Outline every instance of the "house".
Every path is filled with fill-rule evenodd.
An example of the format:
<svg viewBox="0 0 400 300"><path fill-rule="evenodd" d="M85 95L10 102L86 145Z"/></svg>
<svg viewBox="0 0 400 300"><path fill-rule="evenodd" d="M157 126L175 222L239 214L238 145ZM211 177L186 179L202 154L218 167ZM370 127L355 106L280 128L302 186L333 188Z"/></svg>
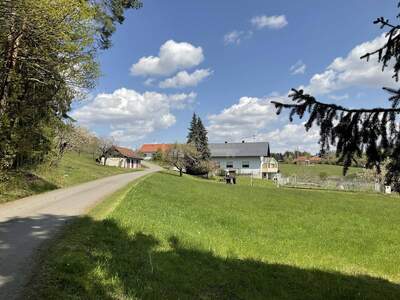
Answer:
<svg viewBox="0 0 400 300"><path fill-rule="evenodd" d="M139 151L143 156L145 160L151 160L154 156L155 153L160 152L165 152L169 150L171 146L170 144L143 144L139 150Z"/></svg>
<svg viewBox="0 0 400 300"><path fill-rule="evenodd" d="M233 171L238 174L249 175L265 179L272 179L279 173L279 167L278 163L274 158L270 157L269 144L268 142L230 143L224 142L226 143L210 143L209 147L211 154L211 158L216 164L219 169Z"/></svg>
<svg viewBox="0 0 400 300"><path fill-rule="evenodd" d="M305 156L298 156L294 161L295 164L302 165L312 165L316 164L321 163L322 159L320 157L316 156L309 157Z"/></svg>
<svg viewBox="0 0 400 300"><path fill-rule="evenodd" d="M113 146L107 151L106 155L101 158L101 164L103 165L119 167L124 168L142 168L142 163L141 163L143 159L138 156L134 151L128 148Z"/></svg>

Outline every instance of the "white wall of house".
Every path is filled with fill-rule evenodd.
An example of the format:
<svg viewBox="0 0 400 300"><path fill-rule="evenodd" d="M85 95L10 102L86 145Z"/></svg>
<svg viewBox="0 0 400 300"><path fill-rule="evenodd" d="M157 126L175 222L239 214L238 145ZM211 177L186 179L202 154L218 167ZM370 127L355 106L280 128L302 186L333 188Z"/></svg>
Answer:
<svg viewBox="0 0 400 300"><path fill-rule="evenodd" d="M248 157L228 158L223 157L225 158L220 157L222 158L212 158L213 161L218 163L220 167L218 168L223 169L235 169L237 170L239 174L248 174L248 175L252 174L255 176L261 176L260 167L261 169L261 161L260 157Z"/></svg>
<svg viewBox="0 0 400 300"><path fill-rule="evenodd" d="M129 159L116 157L111 157L107 158L105 165L110 166L126 168L139 168L141 167L141 163L140 160L133 159ZM101 164L104 165L104 156L101 160Z"/></svg>

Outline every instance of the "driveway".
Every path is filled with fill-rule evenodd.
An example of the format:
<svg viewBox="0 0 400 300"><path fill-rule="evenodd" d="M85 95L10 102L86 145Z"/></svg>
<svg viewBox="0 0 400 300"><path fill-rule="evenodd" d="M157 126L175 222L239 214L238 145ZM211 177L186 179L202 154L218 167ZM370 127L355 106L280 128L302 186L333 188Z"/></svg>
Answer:
<svg viewBox="0 0 400 300"><path fill-rule="evenodd" d="M101 179L72 187L58 190L0 205L0 299L17 299L21 290L29 277L35 253L45 241L52 237L62 225L72 218L86 213L91 207L130 182L143 176L162 169L153 165L143 171L118 175Z"/></svg>

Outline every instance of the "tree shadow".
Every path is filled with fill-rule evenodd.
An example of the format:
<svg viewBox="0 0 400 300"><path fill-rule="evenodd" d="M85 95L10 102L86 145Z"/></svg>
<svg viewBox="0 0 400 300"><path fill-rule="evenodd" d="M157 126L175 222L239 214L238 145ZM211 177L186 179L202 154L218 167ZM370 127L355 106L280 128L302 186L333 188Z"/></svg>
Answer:
<svg viewBox="0 0 400 300"><path fill-rule="evenodd" d="M355 276L334 272L301 268L293 266L232 257L222 259L211 252L199 250L189 245L183 245L178 237L172 235L168 241L161 242L154 237L140 232L132 233L112 220L96 221L89 218L83 218L69 228L60 241L55 244L31 282L26 298L33 299L196 299L400 299L400 285L378 278L363 275Z"/></svg>

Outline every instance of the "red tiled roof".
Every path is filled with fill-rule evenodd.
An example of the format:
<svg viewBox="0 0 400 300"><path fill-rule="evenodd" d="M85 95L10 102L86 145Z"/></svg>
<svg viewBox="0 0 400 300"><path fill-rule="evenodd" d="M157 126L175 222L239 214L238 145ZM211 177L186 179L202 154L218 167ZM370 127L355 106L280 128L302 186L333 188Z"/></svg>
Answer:
<svg viewBox="0 0 400 300"><path fill-rule="evenodd" d="M144 153L154 153L158 151L164 152L168 150L172 146L169 144L143 144L139 150L139 152Z"/></svg>
<svg viewBox="0 0 400 300"><path fill-rule="evenodd" d="M131 158L142 159L131 149L122 147L114 146L115 151L116 150L122 155L126 157Z"/></svg>

